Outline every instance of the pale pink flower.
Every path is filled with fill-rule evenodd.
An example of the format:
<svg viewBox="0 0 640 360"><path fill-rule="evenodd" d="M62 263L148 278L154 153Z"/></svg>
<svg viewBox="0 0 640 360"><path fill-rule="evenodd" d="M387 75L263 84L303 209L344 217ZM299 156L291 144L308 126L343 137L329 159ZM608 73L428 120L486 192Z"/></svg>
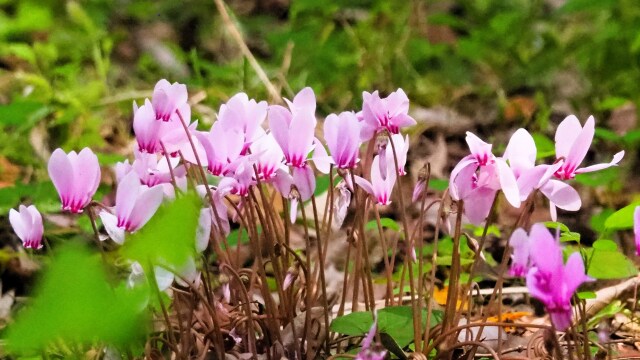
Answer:
<svg viewBox="0 0 640 360"><path fill-rule="evenodd" d="M529 271L526 278L527 286L531 295L541 301L545 306L556 329L563 332L571 325L572 313L571 298L581 284L591 280L585 273L584 265L580 252L575 252L568 258L567 263L563 265L563 254L559 243L551 234L544 224L533 224L530 234L530 255L533 266Z"/></svg>
<svg viewBox="0 0 640 360"><path fill-rule="evenodd" d="M345 181L342 181L336 186L334 194L336 198L334 202L334 222L333 224L334 228L340 228L345 220L347 213L351 200L352 194Z"/></svg>
<svg viewBox="0 0 640 360"><path fill-rule="evenodd" d="M365 179L358 176L355 177L355 181L359 186L376 199L377 204L382 205L389 205L391 202L390 198L397 176L394 165L390 164L386 167L387 171L386 176L380 173L380 156L375 156L371 166L371 183Z"/></svg>
<svg viewBox="0 0 640 360"><path fill-rule="evenodd" d="M170 121L158 121L152 103L146 98L144 105L138 107L134 101L134 113L133 128L138 145L139 151L149 153L163 153L162 140L170 134L184 132L184 131L179 119ZM190 111L187 107L182 115L190 118Z"/></svg>
<svg viewBox="0 0 640 360"><path fill-rule="evenodd" d="M167 122L171 120L175 120L175 114L177 110L183 112L190 106L187 104L188 96L186 85L177 83L170 84L167 80L161 79L155 84L152 100L153 109L155 114L155 119Z"/></svg>
<svg viewBox="0 0 640 360"><path fill-rule="evenodd" d="M218 185L218 190L223 194L232 194L242 196L248 196L250 187L256 184L254 177L254 173L253 164L248 157L242 157L230 165L230 170L227 175L221 179Z"/></svg>
<svg viewBox="0 0 640 360"><path fill-rule="evenodd" d="M9 212L9 221L14 231L23 243L24 248L38 249L42 248L42 241L44 230L42 217L40 213L34 205L27 206L20 205L17 211L12 208Z"/></svg>
<svg viewBox="0 0 640 360"><path fill-rule="evenodd" d="M553 175L559 168L563 166L563 161L561 160L551 165L535 165L537 151L533 137L524 129L518 129L512 136L508 144L504 154L504 158L509 161L509 164L516 178L522 202L527 199L533 190L537 189L550 200L551 216L555 222L556 216L556 207L569 211L577 211L581 206L581 200L577 191L569 185L558 180L552 179Z"/></svg>
<svg viewBox="0 0 640 360"><path fill-rule="evenodd" d="M244 140L242 134L237 129L233 128L228 129L219 121L214 124L209 132L201 132L199 131L195 133L198 139L205 149L208 169L213 175L220 176L225 175L229 170L229 165L240 157L244 144Z"/></svg>
<svg viewBox="0 0 640 360"><path fill-rule="evenodd" d="M405 167L406 163L409 146L409 138L407 134L404 138L401 134L394 134L391 136L391 140L393 143L393 147L391 144L387 144L385 151L386 151L386 158L389 159L389 163L395 167L395 162L394 158L393 149L395 147L397 161L398 163L397 171L399 176L403 176L406 175Z"/></svg>
<svg viewBox="0 0 640 360"><path fill-rule="evenodd" d="M595 132L595 121L593 116L589 116L583 128L576 116L570 115L563 120L559 125L556 131L555 139L556 159L563 160L563 165L556 171L555 176L562 180L566 180L573 179L577 174L591 172L601 170L618 164L624 156L624 151L617 152L610 163L597 164L582 168L578 168L584 159L592 142Z"/></svg>
<svg viewBox="0 0 640 360"><path fill-rule="evenodd" d="M409 99L401 88L390 94L385 98L380 98L378 91L371 93L363 92L363 108L361 113L359 114L363 122L363 126L361 130L361 137L363 141L371 140L377 132L386 130L393 134L397 134L401 128L409 126L415 125L416 121L408 115L409 105Z"/></svg>
<svg viewBox="0 0 640 360"><path fill-rule="evenodd" d="M343 112L339 115L331 114L327 116L324 122L324 137L334 163L339 169L350 169L355 167L359 160L359 152L361 143L360 136L360 131L362 127L362 123L357 118L353 112Z"/></svg>
<svg viewBox="0 0 640 360"><path fill-rule="evenodd" d="M125 236L125 231L134 232L138 230L147 223L160 206L164 197L162 187L156 186L150 187L141 184L136 172L129 172L118 185L116 193L116 198L115 215L105 211L100 212L100 216L107 232L116 243L123 244Z"/></svg>
<svg viewBox="0 0 640 360"><path fill-rule="evenodd" d="M317 121L315 115L316 99L312 89L308 87L301 90L294 98L292 102L287 100L290 109L277 105L270 106L268 115L269 121L269 127L276 141L280 146L284 154L287 165L295 167L306 167L307 157L314 148L314 133Z"/></svg>
<svg viewBox="0 0 640 360"><path fill-rule="evenodd" d="M261 126L265 119L267 114L268 105L266 101L257 102L253 99L249 99L246 93L238 93L229 99L227 103L222 105L218 114L218 123L226 130L233 130L239 132L242 138L242 144L241 153L244 155L253 142L265 133Z"/></svg>
<svg viewBox="0 0 640 360"><path fill-rule="evenodd" d="M181 190L186 190L187 183L185 166L179 164L180 158L169 158L162 156L134 151L135 160L131 165L128 160L117 163L115 167L116 180L119 182L131 171L135 171L139 178L141 183L150 187L158 185L162 186L165 194L169 198L175 198L175 190L172 183L172 173L175 178L176 186Z"/></svg>
<svg viewBox="0 0 640 360"><path fill-rule="evenodd" d="M54 185L58 192L62 205L62 209L74 213L81 213L85 207L89 204L99 185L101 174L100 168L97 157L89 148L85 148L78 153L72 151L67 154L62 150L58 148L53 153L48 162L48 169L49 175Z"/></svg>
<svg viewBox="0 0 640 360"><path fill-rule="evenodd" d="M276 172L280 169L286 169L286 167L283 163L284 155L278 144L272 134L270 133L264 135L253 142L250 147L251 153L251 157L254 159L258 175L262 181L270 181L276 176Z"/></svg>
<svg viewBox="0 0 640 360"><path fill-rule="evenodd" d="M502 190L508 202L517 209L521 204L519 188L514 174L512 170L503 158L496 157L491 153L492 145L485 142L472 133L468 132L466 138L471 154L463 158L452 171L450 178L450 193L453 200L464 200L464 212L471 223L480 224L488 215L497 190Z"/></svg>
<svg viewBox="0 0 640 360"><path fill-rule="evenodd" d="M525 277L530 267L530 247L531 239L527 234L525 230L521 228L517 228L512 234L509 243L513 250L511 257L512 260L509 272L511 276L520 277Z"/></svg>

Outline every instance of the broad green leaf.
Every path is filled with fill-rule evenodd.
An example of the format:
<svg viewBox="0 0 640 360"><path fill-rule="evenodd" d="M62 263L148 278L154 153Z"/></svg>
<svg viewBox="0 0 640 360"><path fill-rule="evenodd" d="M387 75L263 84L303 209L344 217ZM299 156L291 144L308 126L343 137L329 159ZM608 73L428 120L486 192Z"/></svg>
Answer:
<svg viewBox="0 0 640 360"><path fill-rule="evenodd" d="M194 194L190 193L162 206L149 222L139 231L127 237L124 245L121 249L122 253L126 258L137 261L146 268L149 263L163 265L172 268L178 268L184 265L195 252L195 237L201 205L200 199Z"/></svg>
<svg viewBox="0 0 640 360"><path fill-rule="evenodd" d="M383 228L388 228L395 231L400 231L400 228L398 224L395 220L388 218L385 217L380 219L380 223ZM377 231L378 229L377 221L375 220L370 220L365 226L365 230L373 230Z"/></svg>
<svg viewBox="0 0 640 360"><path fill-rule="evenodd" d="M633 227L633 217L635 209L640 203L640 202L635 202L615 212L608 217L605 221L605 228L608 230L620 230L629 229Z"/></svg>
<svg viewBox="0 0 640 360"><path fill-rule="evenodd" d="M605 208L600 212L596 214L593 215L590 219L590 225L593 230L597 232L601 233L605 231L605 222L608 217L614 213L614 210L613 210L609 208Z"/></svg>
<svg viewBox="0 0 640 360"><path fill-rule="evenodd" d="M638 272L633 262L620 252L616 250L585 249L586 256L589 260L589 264L587 272L589 276L598 279L617 279L628 278L636 275Z"/></svg>
<svg viewBox="0 0 640 360"><path fill-rule="evenodd" d="M26 308L17 314L16 322L8 327L7 346L11 352L28 353L40 350L50 345L63 343L90 344L97 341L119 346L123 346L142 339L145 326L144 316L141 312L146 302L147 294L127 289L123 286L112 288L99 256L90 252L82 245L73 242L56 249L53 261L43 272L43 277L38 285L33 298Z"/></svg>
<svg viewBox="0 0 640 360"><path fill-rule="evenodd" d="M413 341L413 321L412 310L410 306L391 306L378 310L378 332L387 334L395 340L399 347L403 348ZM357 336L366 334L373 323L373 319L370 312L356 312L334 319L330 327L332 331L351 336ZM432 313L431 324L432 327L440 323L442 320L443 312L434 309ZM421 315L422 327L424 330L426 323L427 313L423 308Z"/></svg>
<svg viewBox="0 0 640 360"><path fill-rule="evenodd" d="M605 251L615 251L618 249L617 245L614 241L606 239L599 239L601 240L597 240L592 244L593 249Z"/></svg>

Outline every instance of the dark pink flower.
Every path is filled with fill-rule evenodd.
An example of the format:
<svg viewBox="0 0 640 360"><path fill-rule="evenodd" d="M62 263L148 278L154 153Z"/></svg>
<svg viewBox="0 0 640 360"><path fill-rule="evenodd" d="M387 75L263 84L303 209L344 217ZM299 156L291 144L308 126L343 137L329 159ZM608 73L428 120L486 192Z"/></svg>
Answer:
<svg viewBox="0 0 640 360"><path fill-rule="evenodd" d="M556 329L563 332L571 325L572 315L571 298L581 284L591 280L585 273L584 264L580 252L573 253L568 259L567 263L563 264L562 248L544 224L533 224L530 234L530 255L533 266L529 271L526 278L527 286L531 295L541 301L545 306Z"/></svg>

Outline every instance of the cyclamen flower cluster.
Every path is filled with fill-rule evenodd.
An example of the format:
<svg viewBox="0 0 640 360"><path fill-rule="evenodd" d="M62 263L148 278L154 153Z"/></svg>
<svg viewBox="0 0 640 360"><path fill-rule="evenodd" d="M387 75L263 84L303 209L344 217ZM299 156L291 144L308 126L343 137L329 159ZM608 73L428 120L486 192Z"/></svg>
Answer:
<svg viewBox="0 0 640 360"><path fill-rule="evenodd" d="M398 133L400 129L416 123L408 114L409 100L401 89L382 99L377 92L363 94L364 103L362 112L345 112L327 116L324 126L324 144L316 136L316 98L312 88L303 88L285 107L251 99L244 93L238 93L221 106L217 120L208 131L197 130L197 121L192 121L186 85L160 80L155 86L152 97L139 106L134 101L133 128L137 144L133 162L126 160L115 165L117 185L115 206L111 209L102 207L99 216L109 237L118 244L123 244L126 233L136 232L146 224L164 201L169 201L187 188L187 169L194 166L201 167L219 179L217 186L199 185L196 189L203 199L211 192L213 207L202 207L196 247L200 251L206 249L212 225L226 235L230 229L227 207L224 200L227 195L249 196L251 187L260 182L270 184L286 198L291 199L291 221L296 219L298 202L310 199L315 189L314 165L319 172L328 173L331 166L335 167L343 178L337 212L343 218L351 196L346 194L354 191L351 170L358 166L360 149L363 142L372 141L381 133L389 134L397 151L394 157L390 147L380 147L371 167L371 181L356 177L357 183L374 196L378 204L390 204L390 196L396 177L405 174L404 167L409 140ZM90 149L85 148L78 153L55 149L48 163L49 174L60 197L63 212L82 213L91 203L101 179L101 172L97 157ZM35 208L21 206L19 212L12 210L10 218L16 232L27 247L40 248L43 234L42 218ZM134 273L140 270L134 266Z"/></svg>
<svg viewBox="0 0 640 360"><path fill-rule="evenodd" d="M450 193L453 200L464 200L464 212L469 221L477 225L484 221L489 214L491 206L498 191L502 190L507 201L517 209L536 189L549 199L551 216L555 222L557 215L556 208L575 212L581 208L581 200L576 190L564 181L572 179L578 174L601 170L618 164L624 156L624 151L615 154L611 162L578 168L587 154L595 133L595 120L590 116L583 127L575 115L570 115L559 124L555 137L556 161L552 164L535 165L537 151L533 137L524 129L518 129L512 136L502 157L495 156L492 152L492 145L485 142L469 131L466 138L471 154L463 158L454 168L450 177Z"/></svg>
<svg viewBox="0 0 640 360"><path fill-rule="evenodd" d="M522 228L516 229L509 240L513 248L512 261L510 272L513 276L526 276L526 281L530 294L544 304L556 329L563 332L571 325L572 315L571 298L580 285L592 279L586 275L583 260L580 253L576 252L569 256L567 262L563 265L563 253L558 240L550 232L544 224L533 224L529 236Z"/></svg>

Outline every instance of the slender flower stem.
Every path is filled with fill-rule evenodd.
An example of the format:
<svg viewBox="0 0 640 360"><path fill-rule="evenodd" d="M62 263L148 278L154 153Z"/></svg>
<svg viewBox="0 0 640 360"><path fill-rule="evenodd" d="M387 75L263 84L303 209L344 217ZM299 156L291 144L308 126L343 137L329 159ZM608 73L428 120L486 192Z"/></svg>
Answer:
<svg viewBox="0 0 640 360"><path fill-rule="evenodd" d="M311 355L309 339L308 337L310 332L309 327L311 324L311 303L312 299L311 297L314 286L312 282L313 278L312 276L307 276L305 299L305 323L303 333L303 342L302 346L307 345L306 359L309 360ZM301 209L306 245L306 265L310 272L311 269L311 256L310 252L312 247L311 244L304 205L300 203L300 209Z"/></svg>
<svg viewBox="0 0 640 360"><path fill-rule="evenodd" d="M382 226L380 216L378 209L377 204L373 205L378 230L382 245L383 260L385 265L385 272L387 279L387 287L385 301L385 306L388 306L390 302L393 303L393 289L392 270L387 254L388 250L386 238Z"/></svg>
<svg viewBox="0 0 640 360"><path fill-rule="evenodd" d="M180 111L176 108L176 113L178 116L182 125L184 131L192 149L202 181L202 182L205 187L207 195L210 201L210 206L216 218L218 225L218 231L221 232L222 231L221 222L217 211L214 202L213 196L210 188L207 181L207 177L201 162L198 155L196 147L189 129L187 124ZM228 246L225 250L226 254L221 251L219 242L214 241L214 247L219 257L229 263L231 257ZM221 233L220 234L221 238L224 238Z"/></svg>
<svg viewBox="0 0 640 360"><path fill-rule="evenodd" d="M316 230L316 240L319 262L320 283L322 292L322 304L325 309L324 313L325 327L325 350L328 355L330 352L329 341L329 328L330 324L329 320L328 303L326 288L325 269L325 257L323 251L322 239L321 235L322 231L320 227L316 203L315 195L312 195L311 199Z"/></svg>
<svg viewBox="0 0 640 360"><path fill-rule="evenodd" d="M422 302L424 298L423 293L424 289L423 272L423 245L424 241L423 234L423 223L425 211L426 199L427 198L426 193L430 182L431 168L430 163L426 164L427 169L427 173L424 188L424 192L421 197L419 218L418 225L418 244L417 248L418 258L418 282L417 307L422 310ZM430 327L430 324L426 322L426 327ZM414 245L416 241L414 238Z"/></svg>
<svg viewBox="0 0 640 360"><path fill-rule="evenodd" d="M433 297L435 289L435 274L437 266L437 259L440 225L443 221L439 219L443 213L445 199L448 195L448 190L446 190L442 196L436 219L437 219L435 228L433 250L431 262L432 265L430 275L431 285L429 289L429 294L427 302L427 314L426 327L423 339L423 348L427 348L429 345L431 326L431 322L433 306L434 301ZM429 354L429 349L423 352Z"/></svg>
<svg viewBox="0 0 640 360"><path fill-rule="evenodd" d="M415 297L415 287L413 275L413 268L410 263L409 256L406 256L409 275L409 282L411 294L411 303L413 315L414 339L415 351L420 353L420 337L422 332L421 329L421 309L418 308ZM398 189L397 193L401 212L405 241L410 241L410 235L404 200L404 197L401 177L398 177L397 181ZM389 132L387 135L392 148L394 163L394 171L398 172L399 165L396 148L393 140Z"/></svg>

